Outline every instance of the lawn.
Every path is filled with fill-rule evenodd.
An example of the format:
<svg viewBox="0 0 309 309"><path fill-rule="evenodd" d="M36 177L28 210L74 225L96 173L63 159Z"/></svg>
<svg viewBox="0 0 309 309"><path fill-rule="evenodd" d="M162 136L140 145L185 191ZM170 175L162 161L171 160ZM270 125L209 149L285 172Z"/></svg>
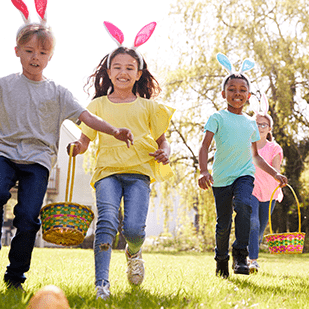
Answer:
<svg viewBox="0 0 309 309"><path fill-rule="evenodd" d="M173 308L309 308L309 263L308 254L296 255L273 255L266 253L261 253L259 261L262 270L256 275L244 276L231 273L229 279L225 280L215 276L215 262L213 258L213 253L181 253L177 254L165 253L143 253L143 259L145 260L146 276L141 288L132 289L127 282L125 257L123 251L114 251L112 257L110 276L112 298L106 302L95 300L93 251L80 249L41 249L35 248L30 271L26 274L28 279L24 285L26 293L7 291L3 282L0 279L0 308L10 309L17 308L25 308L31 296L39 289L45 285L52 284L59 286L65 293L69 301L71 308L156 308L160 309ZM3 277L8 260L7 258L8 248L4 247L0 252L0 276Z"/></svg>

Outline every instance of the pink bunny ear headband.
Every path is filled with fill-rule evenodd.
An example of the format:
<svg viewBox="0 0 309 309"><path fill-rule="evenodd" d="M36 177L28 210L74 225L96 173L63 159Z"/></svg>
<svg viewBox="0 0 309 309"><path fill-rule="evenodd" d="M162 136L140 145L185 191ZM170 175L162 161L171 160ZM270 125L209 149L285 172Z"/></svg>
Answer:
<svg viewBox="0 0 309 309"><path fill-rule="evenodd" d="M22 28L18 30L18 34L19 34L21 29L26 25L30 24L31 23L28 9L25 3L21 0L11 0L11 1L15 7L19 10L25 23L25 24ZM46 20L46 16L47 0L34 0L35 4L36 10L40 18L40 24L43 26L45 26L47 21Z"/></svg>
<svg viewBox="0 0 309 309"><path fill-rule="evenodd" d="M229 75L226 76L222 84L222 90L224 90L224 86L228 78L232 75L241 75L247 80L249 87L249 92L250 90L251 84L249 78L243 73L250 70L255 66L255 62L251 59L247 58L243 61L241 68L242 69L238 72L235 71L230 61L224 54L220 53L217 54L217 59L220 64L228 71Z"/></svg>
<svg viewBox="0 0 309 309"><path fill-rule="evenodd" d="M273 121L272 117L268 114L269 106L268 100L266 94L264 93L262 93L259 99L256 95L252 95L249 100L250 104L250 109L254 111L255 117L258 115L266 117L269 120L271 129L273 126Z"/></svg>
<svg viewBox="0 0 309 309"><path fill-rule="evenodd" d="M153 33L155 29L156 26L156 22L152 22L143 27L137 34L135 38L133 47L131 48L135 51L139 58L139 70L142 70L143 68L144 63L142 55L135 49L145 43L146 43ZM121 30L111 23L106 21L104 21L104 25L107 31L118 45L117 49L122 46L122 44L124 40L124 36ZM116 49L109 53L107 60L107 68L110 69L110 58L112 54Z"/></svg>
<svg viewBox="0 0 309 309"><path fill-rule="evenodd" d="M36 10L40 18L41 24L45 25L46 23L46 16L47 0L34 0L35 4ZM27 7L25 3L21 0L11 0L13 4L20 12L22 16L25 23L28 24L30 23L29 12Z"/></svg>

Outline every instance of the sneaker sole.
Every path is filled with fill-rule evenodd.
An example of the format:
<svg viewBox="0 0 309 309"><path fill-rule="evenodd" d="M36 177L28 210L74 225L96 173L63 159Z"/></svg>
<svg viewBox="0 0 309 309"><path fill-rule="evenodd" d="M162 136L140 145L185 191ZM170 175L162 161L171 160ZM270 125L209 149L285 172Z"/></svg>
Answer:
<svg viewBox="0 0 309 309"><path fill-rule="evenodd" d="M236 274L249 275L249 269L237 269L239 270L234 270L234 274Z"/></svg>
<svg viewBox="0 0 309 309"><path fill-rule="evenodd" d="M252 274L257 274L258 273L258 269L256 268L249 268L249 273Z"/></svg>

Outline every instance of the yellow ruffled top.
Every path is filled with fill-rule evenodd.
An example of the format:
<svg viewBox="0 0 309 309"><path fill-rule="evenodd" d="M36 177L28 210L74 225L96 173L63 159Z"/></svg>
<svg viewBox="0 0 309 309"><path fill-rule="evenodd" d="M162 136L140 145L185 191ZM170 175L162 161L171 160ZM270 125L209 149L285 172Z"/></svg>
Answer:
<svg viewBox="0 0 309 309"><path fill-rule="evenodd" d="M128 103L113 103L106 96L102 96L93 100L87 108L91 112L116 127L121 128L125 127L130 129L134 136L134 145L130 145L130 148L123 142L116 139L113 136L96 131L87 126L83 122L81 125L82 132L92 141L98 136L99 140L96 156L96 166L91 182L92 186L99 180L113 174L128 173L136 173L150 176L151 182L158 181L162 181L172 176L173 173L169 165L164 165L155 161L154 157L148 154L155 151L159 148L156 141L162 134L166 132L175 109L158 103L154 101L138 97L135 101Z"/></svg>

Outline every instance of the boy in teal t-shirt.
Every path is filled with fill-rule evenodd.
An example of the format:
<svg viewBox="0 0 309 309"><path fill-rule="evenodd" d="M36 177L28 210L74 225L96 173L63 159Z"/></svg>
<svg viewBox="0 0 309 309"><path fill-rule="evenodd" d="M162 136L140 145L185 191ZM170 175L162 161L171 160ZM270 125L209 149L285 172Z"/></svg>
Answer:
<svg viewBox="0 0 309 309"><path fill-rule="evenodd" d="M235 220L235 241L232 245L233 266L235 274L249 274L249 269L247 263L249 235L250 231L251 201L255 169L253 162L259 167L272 176L283 186L287 184L287 178L281 175L264 160L258 153L256 143L259 138L259 132L255 121L241 111L250 97L250 83L247 77L241 73L232 73L230 64L229 69L230 74L224 79L222 95L228 104L227 110L222 110L213 114L209 119L205 127L206 132L199 153L200 176L198 182L200 189L212 188L215 199L217 217L215 259L217 261L216 274L225 278L229 276L228 264L229 256L229 238L231 230L233 209L236 213ZM208 170L208 150L214 137L216 144L216 150L213 167L213 177Z"/></svg>

